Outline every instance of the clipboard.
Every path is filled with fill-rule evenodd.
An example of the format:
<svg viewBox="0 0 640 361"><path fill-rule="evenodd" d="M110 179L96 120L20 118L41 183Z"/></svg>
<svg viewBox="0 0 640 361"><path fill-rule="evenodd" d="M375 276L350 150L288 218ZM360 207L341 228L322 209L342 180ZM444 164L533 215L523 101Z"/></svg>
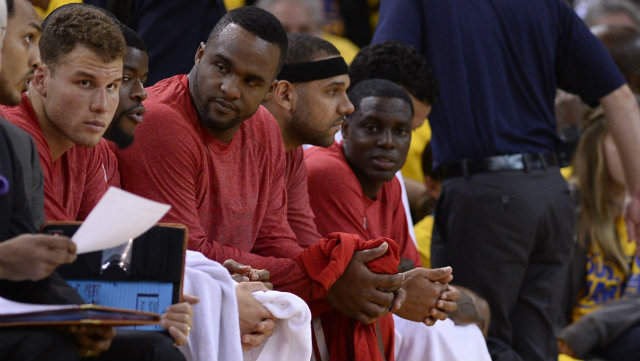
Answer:
<svg viewBox="0 0 640 361"><path fill-rule="evenodd" d="M90 304L76 305L34 305L15 302L4 299L0 299L0 303L3 309L0 314L0 327L37 326L85 325L89 324L113 326L131 326L157 324L161 320L158 314L137 311L125 309L113 308ZM28 311L33 308L36 311Z"/></svg>
<svg viewBox="0 0 640 361"><path fill-rule="evenodd" d="M78 255L76 261L71 264L60 266L56 271L78 292L85 302L109 308L119 308L160 314L170 305L181 301L187 243L187 229L183 224L158 223L143 234L133 240L129 267L126 272L117 269L106 272L103 268L103 253L109 250L92 252ZM46 222L41 229L42 233L63 235L71 237L82 222L56 222ZM162 330L159 325L135 329L152 330Z"/></svg>

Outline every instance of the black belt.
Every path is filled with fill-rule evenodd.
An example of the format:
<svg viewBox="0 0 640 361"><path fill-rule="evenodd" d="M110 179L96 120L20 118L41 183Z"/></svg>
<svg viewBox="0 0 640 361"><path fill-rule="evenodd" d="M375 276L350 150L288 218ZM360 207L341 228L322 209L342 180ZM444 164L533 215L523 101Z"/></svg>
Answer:
<svg viewBox="0 0 640 361"><path fill-rule="evenodd" d="M463 176L468 177L474 174L481 173L514 170L522 170L545 169L549 167L558 167L558 162L555 153L552 152L548 153L516 154L492 156L486 158L474 159L466 159L459 162L447 164L441 167L443 178L447 178Z"/></svg>

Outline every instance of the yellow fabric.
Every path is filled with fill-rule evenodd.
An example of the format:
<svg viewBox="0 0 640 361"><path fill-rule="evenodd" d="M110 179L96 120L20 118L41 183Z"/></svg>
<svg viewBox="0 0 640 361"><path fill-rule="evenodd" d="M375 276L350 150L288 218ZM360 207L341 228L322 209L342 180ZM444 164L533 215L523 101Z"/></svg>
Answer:
<svg viewBox="0 0 640 361"><path fill-rule="evenodd" d="M581 361L578 359L576 359L568 355L564 354L559 354L558 357L558 361Z"/></svg>
<svg viewBox="0 0 640 361"><path fill-rule="evenodd" d="M82 0L51 0L48 5L47 9L42 9L36 6L35 7L36 10L39 16L44 19L47 16L54 10L59 7L70 3L82 3Z"/></svg>
<svg viewBox="0 0 640 361"><path fill-rule="evenodd" d="M424 184L424 173L422 169L422 154L426 145L429 141L431 136L431 130L427 119L421 126L412 131L412 137L408 153L405 164L401 170L403 177L405 177L419 182Z"/></svg>
<svg viewBox="0 0 640 361"><path fill-rule="evenodd" d="M428 215L419 222L414 225L414 229L417 245L418 251L419 251L423 267L427 268L431 268L430 257L430 253L431 239L434 221L434 217L432 215Z"/></svg>
<svg viewBox="0 0 640 361"><path fill-rule="evenodd" d="M242 6L246 5L246 1L244 0L224 0L225 8L226 6L227 11L229 11Z"/></svg>
<svg viewBox="0 0 640 361"><path fill-rule="evenodd" d="M569 179L573 170L574 169L570 166L566 166L568 167L561 168L560 170L563 177L567 180Z"/></svg>
<svg viewBox="0 0 640 361"><path fill-rule="evenodd" d="M352 42L347 38L327 33L323 33L322 38L327 41L331 43L336 47L347 64L350 64L359 51L359 48Z"/></svg>
<svg viewBox="0 0 640 361"><path fill-rule="evenodd" d="M575 322L583 316L598 309L605 303L638 292L638 280L640 276L640 266L638 258L636 254L636 245L634 241L628 239L625 222L621 216L616 222L616 226L622 251L631 266L631 271L629 276L625 277L622 271L611 261L604 258L599 247L595 242L591 244L587 256L586 290L581 290L577 304L572 313L572 321Z"/></svg>

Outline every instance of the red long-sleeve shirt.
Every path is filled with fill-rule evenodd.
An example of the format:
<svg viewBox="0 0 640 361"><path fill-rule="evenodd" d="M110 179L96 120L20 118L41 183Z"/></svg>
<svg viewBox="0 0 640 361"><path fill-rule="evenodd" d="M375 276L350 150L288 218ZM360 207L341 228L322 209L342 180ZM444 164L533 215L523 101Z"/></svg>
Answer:
<svg viewBox="0 0 640 361"><path fill-rule="evenodd" d="M422 266L418 251L409 234L404 208L401 197L401 188L399 182L395 177L390 181L385 183L378 193L374 201L363 193L361 185L347 162L343 151L342 144L335 144L328 148L312 147L305 152L305 160L307 169L309 198L312 210L316 216L316 224L318 230L323 237L332 232L344 232L358 235L364 239L373 239L381 237L387 237L394 240L400 247L400 257L413 261L416 266Z"/></svg>
<svg viewBox="0 0 640 361"><path fill-rule="evenodd" d="M286 152L286 166L285 170L287 194L287 216L289 224L295 234L299 244L305 248L317 242L322 238L318 231L314 220L315 216L310 206L307 185L307 172L304 160L304 152L301 146L290 151Z"/></svg>
<svg viewBox="0 0 640 361"><path fill-rule="evenodd" d="M276 288L296 293L304 299L323 298L325 294L311 294L311 280L293 260L302 251L287 221L287 207L284 172L285 164L285 152L277 123L264 107L260 107L255 114L244 122L229 144L225 144L216 138L201 125L191 99L186 75L179 75L160 82L147 90L149 96L145 103L147 110L143 123L137 127L134 145L124 150L114 149L118 159L123 188L151 199L173 205L162 221L184 223L188 228L189 249L199 251L220 263L230 258L253 267L270 270L272 282Z"/></svg>
<svg viewBox="0 0 640 361"><path fill-rule="evenodd" d="M103 139L98 147L88 148L74 145L55 161L52 160L51 150L39 124L35 113L27 96L23 94L21 105L13 107L1 107L7 119L29 133L34 139L39 156L43 172L45 197L44 204L46 221L56 220L65 221L83 220L97 203L108 187L103 161L103 155L102 150L108 147Z"/></svg>

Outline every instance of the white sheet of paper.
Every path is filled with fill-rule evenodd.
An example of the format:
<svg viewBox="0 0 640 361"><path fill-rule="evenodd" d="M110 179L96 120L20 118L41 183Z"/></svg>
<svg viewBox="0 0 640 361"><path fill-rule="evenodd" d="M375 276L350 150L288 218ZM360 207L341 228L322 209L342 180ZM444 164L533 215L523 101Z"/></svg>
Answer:
<svg viewBox="0 0 640 361"><path fill-rule="evenodd" d="M73 308L77 308L79 305L50 305L30 304L17 302L0 297L0 315L8 315L24 313L33 312L50 311L66 309Z"/></svg>
<svg viewBox="0 0 640 361"><path fill-rule="evenodd" d="M144 198L115 187L110 187L73 236L72 240L76 243L78 254L107 249L117 246L126 242L130 239L138 237L150 228L164 216L171 206Z"/></svg>

